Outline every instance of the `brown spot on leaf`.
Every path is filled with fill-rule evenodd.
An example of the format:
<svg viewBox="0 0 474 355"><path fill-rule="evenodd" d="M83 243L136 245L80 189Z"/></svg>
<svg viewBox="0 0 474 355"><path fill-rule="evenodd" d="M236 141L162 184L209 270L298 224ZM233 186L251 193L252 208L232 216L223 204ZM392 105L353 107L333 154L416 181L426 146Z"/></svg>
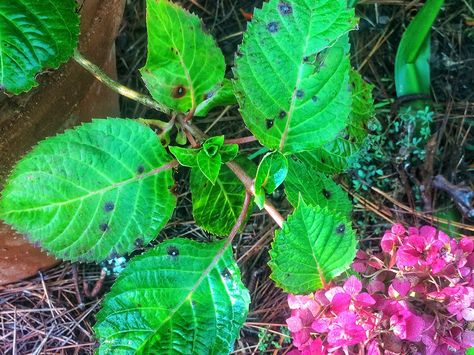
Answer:
<svg viewBox="0 0 474 355"><path fill-rule="evenodd" d="M186 89L183 85L179 85L173 89L172 94L173 98L181 98L185 96L186 94Z"/></svg>

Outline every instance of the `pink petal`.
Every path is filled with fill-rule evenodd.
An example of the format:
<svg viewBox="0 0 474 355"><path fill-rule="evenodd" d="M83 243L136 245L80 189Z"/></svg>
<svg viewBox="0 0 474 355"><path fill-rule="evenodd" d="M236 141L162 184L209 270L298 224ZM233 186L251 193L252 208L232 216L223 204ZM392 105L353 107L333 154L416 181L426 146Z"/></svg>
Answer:
<svg viewBox="0 0 474 355"><path fill-rule="evenodd" d="M423 331L424 327L424 322L422 318L415 315L412 315L407 318L406 323L406 339L412 341L420 341L421 339L421 335Z"/></svg>
<svg viewBox="0 0 474 355"><path fill-rule="evenodd" d="M397 223L398 224L394 224L391 228L391 232L396 235L398 235L400 236L405 234L406 233L406 229L401 224Z"/></svg>
<svg viewBox="0 0 474 355"><path fill-rule="evenodd" d="M369 293L373 294L377 292L385 292L385 284L381 281L377 280L373 280L369 282L367 286L367 291L368 289Z"/></svg>
<svg viewBox="0 0 474 355"><path fill-rule="evenodd" d="M356 301L359 305L364 306L370 306L375 304L376 302L374 298L370 295L367 293L362 293L356 296Z"/></svg>
<svg viewBox="0 0 474 355"><path fill-rule="evenodd" d="M419 235L425 239L426 241L430 241L435 239L437 235L437 229L431 226L422 226L419 230Z"/></svg>
<svg viewBox="0 0 474 355"><path fill-rule="evenodd" d="M466 330L465 330L462 337L463 341L463 346L468 347L474 347L474 331Z"/></svg>
<svg viewBox="0 0 474 355"><path fill-rule="evenodd" d="M411 288L411 283L407 280L398 279L394 279L392 282L392 286L398 293L401 297L405 297L409 292Z"/></svg>
<svg viewBox="0 0 474 355"><path fill-rule="evenodd" d="M293 317L295 316L288 318L286 321L289 330L294 333L298 332L303 329L303 324L300 318L298 317Z"/></svg>
<svg viewBox="0 0 474 355"><path fill-rule="evenodd" d="M356 276L352 275L345 282L343 287L346 292L351 295L355 295L361 292L362 288L362 284L361 282Z"/></svg>
<svg viewBox="0 0 474 355"><path fill-rule="evenodd" d="M315 332L320 333L326 333L328 330L329 320L327 319L319 318L321 319L317 319L312 323L311 327Z"/></svg>
<svg viewBox="0 0 474 355"><path fill-rule="evenodd" d="M339 293L335 295L334 296L331 302L331 308L335 313L339 313L348 310L351 301L351 297L349 294L345 293Z"/></svg>
<svg viewBox="0 0 474 355"><path fill-rule="evenodd" d="M413 255L413 249L404 246L399 249L397 255L397 265L400 267L413 266L417 264L419 259L416 255Z"/></svg>
<svg viewBox="0 0 474 355"><path fill-rule="evenodd" d="M367 263L364 261L355 261L354 263L353 261L352 268L353 270L359 273L364 273L367 269Z"/></svg>
<svg viewBox="0 0 474 355"><path fill-rule="evenodd" d="M333 297L337 294L340 293L345 293L344 289L342 287L336 286L338 287L334 287L326 291L324 294L329 301L332 302Z"/></svg>
<svg viewBox="0 0 474 355"><path fill-rule="evenodd" d="M383 235L380 245L383 251L387 253L391 253L395 245L396 240L396 236L393 234L389 232L388 232Z"/></svg>
<svg viewBox="0 0 474 355"><path fill-rule="evenodd" d="M468 237L464 237L459 241L459 245L463 251L467 254L469 254L473 252L474 248L474 240Z"/></svg>
<svg viewBox="0 0 474 355"><path fill-rule="evenodd" d="M472 308L464 308L461 313L463 317L465 320L470 322L474 321L474 309Z"/></svg>

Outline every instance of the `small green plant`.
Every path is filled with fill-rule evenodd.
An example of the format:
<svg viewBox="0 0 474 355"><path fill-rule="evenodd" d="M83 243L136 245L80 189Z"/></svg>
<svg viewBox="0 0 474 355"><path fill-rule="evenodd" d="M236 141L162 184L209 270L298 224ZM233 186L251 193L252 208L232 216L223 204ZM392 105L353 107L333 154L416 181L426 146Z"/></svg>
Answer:
<svg viewBox="0 0 474 355"><path fill-rule="evenodd" d="M99 354L157 354L168 353L227 354L231 351L249 310L250 295L240 279L240 272L232 253L231 242L250 214L252 201L271 216L281 229L276 232L270 253L271 278L285 291L307 293L321 287L348 268L355 256L357 241L350 221L351 203L344 191L332 180L332 175L347 170L351 159L363 143L366 124L373 114L371 88L350 65L348 32L355 28L357 20L345 0L271 0L255 11L236 56L232 79L225 77L226 62L214 39L204 30L199 18L167 0L147 0L148 51L146 65L139 71L152 97L144 96L115 82L75 50L78 31L78 20L74 0L50 0L52 7L45 10L42 4L21 0L0 6L0 50L1 85L8 93L15 94L29 90L35 83L35 75L46 68L55 67L71 56L92 74L121 94L168 115L170 120L97 119L41 142L16 165L6 183L0 202L0 216L35 243L63 260L100 262L128 254L149 244L169 221L176 205L173 170L181 166L191 169L190 185L194 219L200 227L218 237L213 242L203 243L179 237L166 240L130 260L105 298L94 329L100 343ZM207 137L192 121L206 115L215 106L238 103L245 125L268 152L258 166L244 154L239 154L239 138L229 145L224 136ZM266 197L283 183L294 212L285 220ZM175 125L178 130L177 137L169 139ZM157 135L148 125L161 127Z"/></svg>

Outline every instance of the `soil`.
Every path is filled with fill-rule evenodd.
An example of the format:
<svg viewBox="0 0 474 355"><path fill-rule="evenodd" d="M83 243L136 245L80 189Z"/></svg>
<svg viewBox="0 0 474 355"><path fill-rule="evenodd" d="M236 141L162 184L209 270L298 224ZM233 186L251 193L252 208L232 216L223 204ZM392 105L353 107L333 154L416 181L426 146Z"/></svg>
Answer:
<svg viewBox="0 0 474 355"><path fill-rule="evenodd" d="M408 170L400 169L395 162L388 164L385 179L391 179L398 189L387 191L368 190L362 193L352 190L349 179L340 180L348 186L349 193L358 200L353 217L362 245L369 247L375 245L380 236L380 231L398 219L414 225L433 221L432 213L439 209L454 206L449 194L431 189L431 177L440 173L453 183L473 186L473 160L474 140L470 130L474 120L473 80L474 64L474 28L472 24L473 10L466 0L447 0L432 31L432 90L434 117L433 138L441 153L429 157L433 167L425 163ZM104 294L113 282L113 277L107 277L100 293L94 298L85 298L83 281L92 284L101 276L97 265L73 265L64 263L32 279L0 289L1 318L0 353L10 354L15 347L20 355L39 349L40 354L64 353L91 354L96 344L92 330L94 315ZM281 329L288 314L285 294L275 287L269 278L268 251L276 226L265 213L255 210L245 229L236 239L234 249L245 283L251 292L252 302L248 319L237 342L234 354L268 353L283 354L290 350ZM393 78L395 53L402 33L423 1L370 0L361 2L356 11L361 18L360 30L352 33L352 64L361 72L365 79L375 85L374 96L378 104L377 119L386 127L395 119L397 103ZM202 16L207 29L214 35L230 66L253 7L262 2L221 0L185 0L180 3L186 8ZM146 56L146 36L143 1L128 1L117 44L117 63L120 82L142 92L146 91L137 71L144 63ZM156 242L179 235L210 241L212 237L195 225L191 212L191 199L187 188L188 172L184 168L176 176L178 184L178 205L171 222L159 235ZM208 117L195 122L204 130L209 129L209 134L218 134L224 129L234 137L249 135L235 106L214 110ZM121 99L121 111L123 117L159 117L159 115L126 99ZM421 186L431 192L429 202L419 206L413 205L410 190ZM284 215L291 211L280 192L270 198ZM471 221L461 217L458 231L472 234L474 228ZM274 343L258 336L262 329L269 332ZM256 152L256 145L248 144L244 150L248 152Z"/></svg>

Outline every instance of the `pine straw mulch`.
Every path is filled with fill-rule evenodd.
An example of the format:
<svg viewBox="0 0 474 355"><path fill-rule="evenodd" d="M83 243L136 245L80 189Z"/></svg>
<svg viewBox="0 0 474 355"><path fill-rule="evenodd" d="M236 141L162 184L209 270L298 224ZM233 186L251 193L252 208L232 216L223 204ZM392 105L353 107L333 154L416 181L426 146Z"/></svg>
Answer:
<svg viewBox="0 0 474 355"><path fill-rule="evenodd" d="M34 278L0 288L0 354L92 354L96 345L92 329L95 314L99 308L101 299L113 282L113 277L107 276L96 297L85 297L84 283L91 288L100 277L100 268L92 264L74 265L63 263L55 268L45 271ZM473 79L474 28L467 17L474 17L474 12L466 0L448 0L434 28L433 35L432 81L435 106L435 145L443 148L444 156L431 155L432 167L420 180L426 182L428 191L432 175L441 173L454 183L464 182L472 187L473 153L462 148L468 144L474 145L470 130L474 120ZM268 329L275 335L274 340L283 346L279 349L270 343L265 353L284 354L288 349L280 330L288 313L286 306L286 295L274 287L268 276L268 250L276 225L261 211L253 214L244 231L236 239L234 251L242 272L242 279L251 292L252 302L248 320L236 345L235 353L244 354L263 353L259 349L262 340L258 338L259 329ZM378 112L378 119L384 123L390 120L396 100L393 78L394 57L399 39L411 16L421 5L422 1L380 0L367 0L358 9L361 18L360 31L353 33L353 64L369 82L375 84L374 94L376 101L386 103ZM368 245L379 237L375 231L398 219L413 224L430 222L439 200L446 202L446 195L435 192L430 198L430 205L415 211L406 190L387 191L373 190L363 194L348 191L359 200L353 218L366 218L368 212L374 217L361 236L362 244ZM182 5L202 16L210 32L215 35L228 63L232 63L233 56L245 28L248 14L256 2L259 7L262 1L200 0L185 0ZM122 29L117 41L119 77L121 82L143 92L144 88L137 71L145 62L146 32L143 20L144 10L142 1L128 1ZM188 173L184 168L175 175L179 182L178 205L171 222L160 234L156 242L176 236L185 236L204 241L211 240L210 236L197 227L192 219L190 194L187 189ZM224 130L227 136L238 137L248 135L235 106L214 111L208 118L195 122L204 130L216 135ZM127 100L122 100L122 113L124 117L158 117L145 108ZM272 195L272 201L285 215L291 209L280 195ZM473 235L474 227L462 219L460 227ZM395 170L387 179L399 179L401 187L407 184ZM255 145L250 144L243 147L244 151L255 152Z"/></svg>

